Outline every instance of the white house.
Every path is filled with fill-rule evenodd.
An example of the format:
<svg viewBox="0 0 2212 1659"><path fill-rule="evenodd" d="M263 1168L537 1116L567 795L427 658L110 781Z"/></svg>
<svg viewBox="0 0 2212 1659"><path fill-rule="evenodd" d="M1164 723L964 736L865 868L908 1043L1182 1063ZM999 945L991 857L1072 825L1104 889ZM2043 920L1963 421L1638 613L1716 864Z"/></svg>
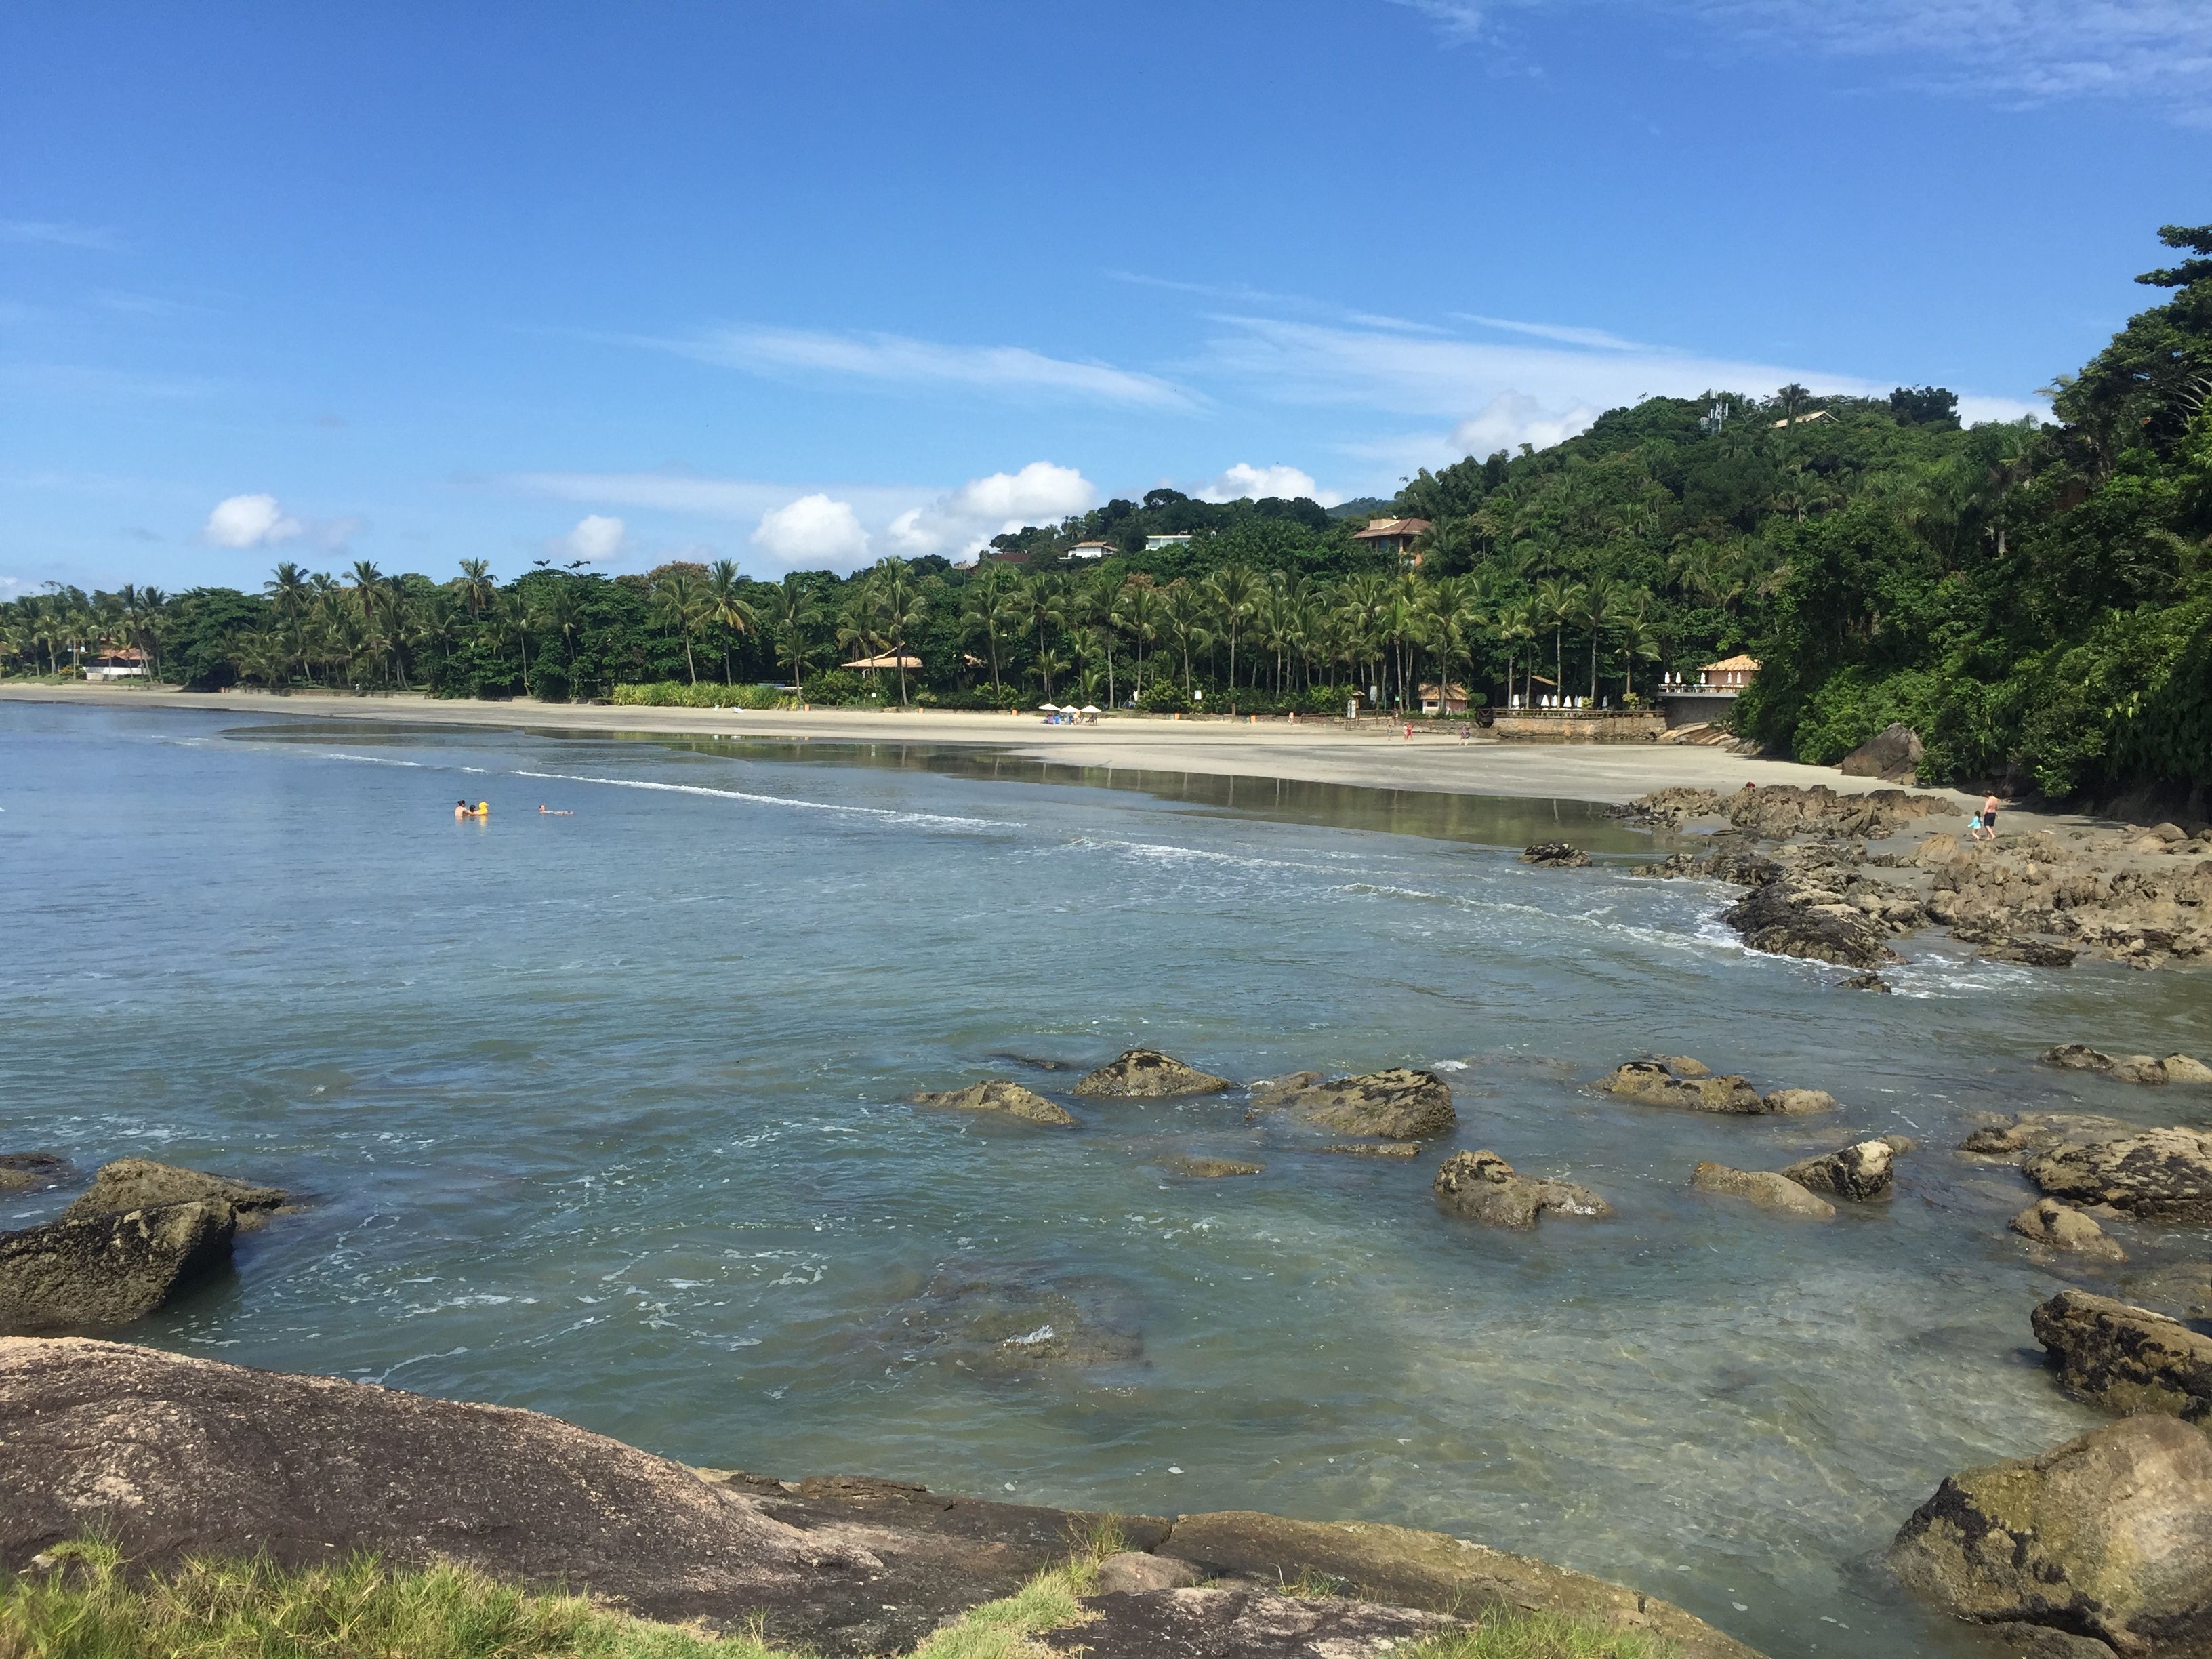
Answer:
<svg viewBox="0 0 2212 1659"><path fill-rule="evenodd" d="M136 647L100 651L98 654L84 659L82 665L86 679L95 681L117 680L133 678L148 678L147 653Z"/></svg>
<svg viewBox="0 0 2212 1659"><path fill-rule="evenodd" d="M1158 550L1164 548L1187 545L1192 541L1194 532L1174 532L1170 533L1146 536L1145 550L1148 552Z"/></svg>
<svg viewBox="0 0 2212 1659"><path fill-rule="evenodd" d="M1116 544L1102 540L1088 540L1077 544L1069 550L1066 556L1070 561L1093 561L1103 558L1120 552Z"/></svg>

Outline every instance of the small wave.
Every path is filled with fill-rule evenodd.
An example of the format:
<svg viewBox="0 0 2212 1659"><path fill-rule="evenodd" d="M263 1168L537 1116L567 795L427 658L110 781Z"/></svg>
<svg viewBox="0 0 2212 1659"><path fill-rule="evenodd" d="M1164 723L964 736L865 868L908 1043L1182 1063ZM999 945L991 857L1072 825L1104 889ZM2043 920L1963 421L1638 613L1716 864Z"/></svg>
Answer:
<svg viewBox="0 0 2212 1659"><path fill-rule="evenodd" d="M1072 848L1089 848L1124 853L1139 858L1170 863L1186 862L1217 863L1247 868L1303 870L1328 874L1340 874L1341 871L1325 866L1165 844L1124 841L1079 836L1071 838L1067 845Z"/></svg>
<svg viewBox="0 0 2212 1659"><path fill-rule="evenodd" d="M900 823L925 823L965 829L999 830L1023 828L1020 824L1003 821L823 802L702 786L520 770L514 775L544 780L570 781L744 801L758 804L868 817Z"/></svg>
<svg viewBox="0 0 2212 1659"><path fill-rule="evenodd" d="M414 761L363 756L336 751L323 751L319 757L363 763L422 769L425 763Z"/></svg>

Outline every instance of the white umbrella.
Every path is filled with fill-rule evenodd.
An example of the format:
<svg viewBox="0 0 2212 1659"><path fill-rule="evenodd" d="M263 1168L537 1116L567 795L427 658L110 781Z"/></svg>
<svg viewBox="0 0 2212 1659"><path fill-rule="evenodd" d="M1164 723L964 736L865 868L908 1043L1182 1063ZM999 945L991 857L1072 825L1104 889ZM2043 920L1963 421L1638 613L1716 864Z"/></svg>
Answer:
<svg viewBox="0 0 2212 1659"><path fill-rule="evenodd" d="M1097 714L1102 712L1097 705L1085 705L1079 712L1086 714Z"/></svg>
<svg viewBox="0 0 2212 1659"><path fill-rule="evenodd" d="M1059 706L1047 701L1037 706L1039 712L1060 712Z"/></svg>

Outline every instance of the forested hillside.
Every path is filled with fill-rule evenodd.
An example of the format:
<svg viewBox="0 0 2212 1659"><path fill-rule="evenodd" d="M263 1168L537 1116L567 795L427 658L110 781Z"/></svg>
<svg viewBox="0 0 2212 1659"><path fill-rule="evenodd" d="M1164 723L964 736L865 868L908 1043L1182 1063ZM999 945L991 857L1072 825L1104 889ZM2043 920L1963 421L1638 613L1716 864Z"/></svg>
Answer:
<svg viewBox="0 0 2212 1659"><path fill-rule="evenodd" d="M800 682L807 700L1008 707L1048 696L1163 708L1339 710L1352 690L1410 707L1424 683L1461 680L1491 701L1553 689L1619 702L1715 657L1748 649L1766 665L1737 712L1739 729L1810 762L1831 762L1893 720L1914 725L1929 748L1923 776L2075 794L2147 782L2212 784L2212 227L2161 233L2183 261L2139 279L2166 294L2054 395L2057 422L1960 426L1948 392L1903 387L1883 401L1728 392L1620 408L1552 449L1471 459L1413 480L1384 513L1429 520L1411 563L1354 538L1366 520L1304 500L1202 503L1169 489L1000 537L978 566L889 560L850 577L810 572L758 583L726 562L610 577L543 567L505 580L478 560L450 578L280 566L261 592L56 589L0 606L0 654L16 674L59 674L104 645L144 648L164 678L188 686L306 684L562 700L668 681L756 700ZM920 668L858 674L837 665L872 655L918 658ZM1096 562L1066 557L1086 540L1117 550Z"/></svg>

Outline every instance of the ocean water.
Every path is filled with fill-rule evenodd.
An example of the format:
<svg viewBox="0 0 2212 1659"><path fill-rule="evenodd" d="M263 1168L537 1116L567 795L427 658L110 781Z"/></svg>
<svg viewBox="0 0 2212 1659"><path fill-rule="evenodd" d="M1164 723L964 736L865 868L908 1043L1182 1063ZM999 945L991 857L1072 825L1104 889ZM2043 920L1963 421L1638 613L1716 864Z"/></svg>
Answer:
<svg viewBox="0 0 2212 1659"><path fill-rule="evenodd" d="M1895 1528L1950 1469L2051 1445L2100 1420L2054 1389L2027 1330L2029 1308L2063 1284L2005 1231L2025 1183L1948 1152L1978 1112L2068 1107L2202 1124L2208 1103L2035 1067L2048 1042L2212 1052L2212 1001L2200 976L1975 964L1942 940L1915 945L1892 998L1837 991L1834 969L1749 954L1715 920L1723 893L1625 873L1656 842L1583 806L1098 772L915 750L531 735L0 703L0 1149L157 1158L296 1188L313 1206L241 1239L234 1273L123 1335L175 1350L545 1410L676 1458L781 1474L865 1472L1006 1499L1160 1513L1237 1507L1435 1527L1619 1579L1676 1601L1774 1655L1976 1655L1976 1638L1905 1601L1878 1560ZM1280 1122L1245 1123L1242 1097L1075 1104L1076 1132L981 1121L905 1104L910 1093L1007 1074L1048 1091L1139 1042L1237 1079L1418 1064L1451 1079L1466 1146L1595 1187L1617 1218L1504 1234L1443 1217L1427 1193L1443 1146L1414 1162L1338 1158ZM1690 1192L1697 1159L1759 1168L1890 1129L1920 1136L1892 1201L1807 1225ZM1829 1121L1720 1121L1593 1097L1587 1084L1623 1058L1686 1052L1761 1083L1826 1088L1848 1108ZM1511 852L1559 834L1601 854L1588 871L1532 872ZM1159 1167L1177 1152L1249 1158L1259 1177L1194 1182ZM2125 1232L2136 1267L2203 1251L2201 1234ZM0 1205L6 1226L51 1214L65 1194ZM454 823L455 797L493 802L488 823Z"/></svg>

